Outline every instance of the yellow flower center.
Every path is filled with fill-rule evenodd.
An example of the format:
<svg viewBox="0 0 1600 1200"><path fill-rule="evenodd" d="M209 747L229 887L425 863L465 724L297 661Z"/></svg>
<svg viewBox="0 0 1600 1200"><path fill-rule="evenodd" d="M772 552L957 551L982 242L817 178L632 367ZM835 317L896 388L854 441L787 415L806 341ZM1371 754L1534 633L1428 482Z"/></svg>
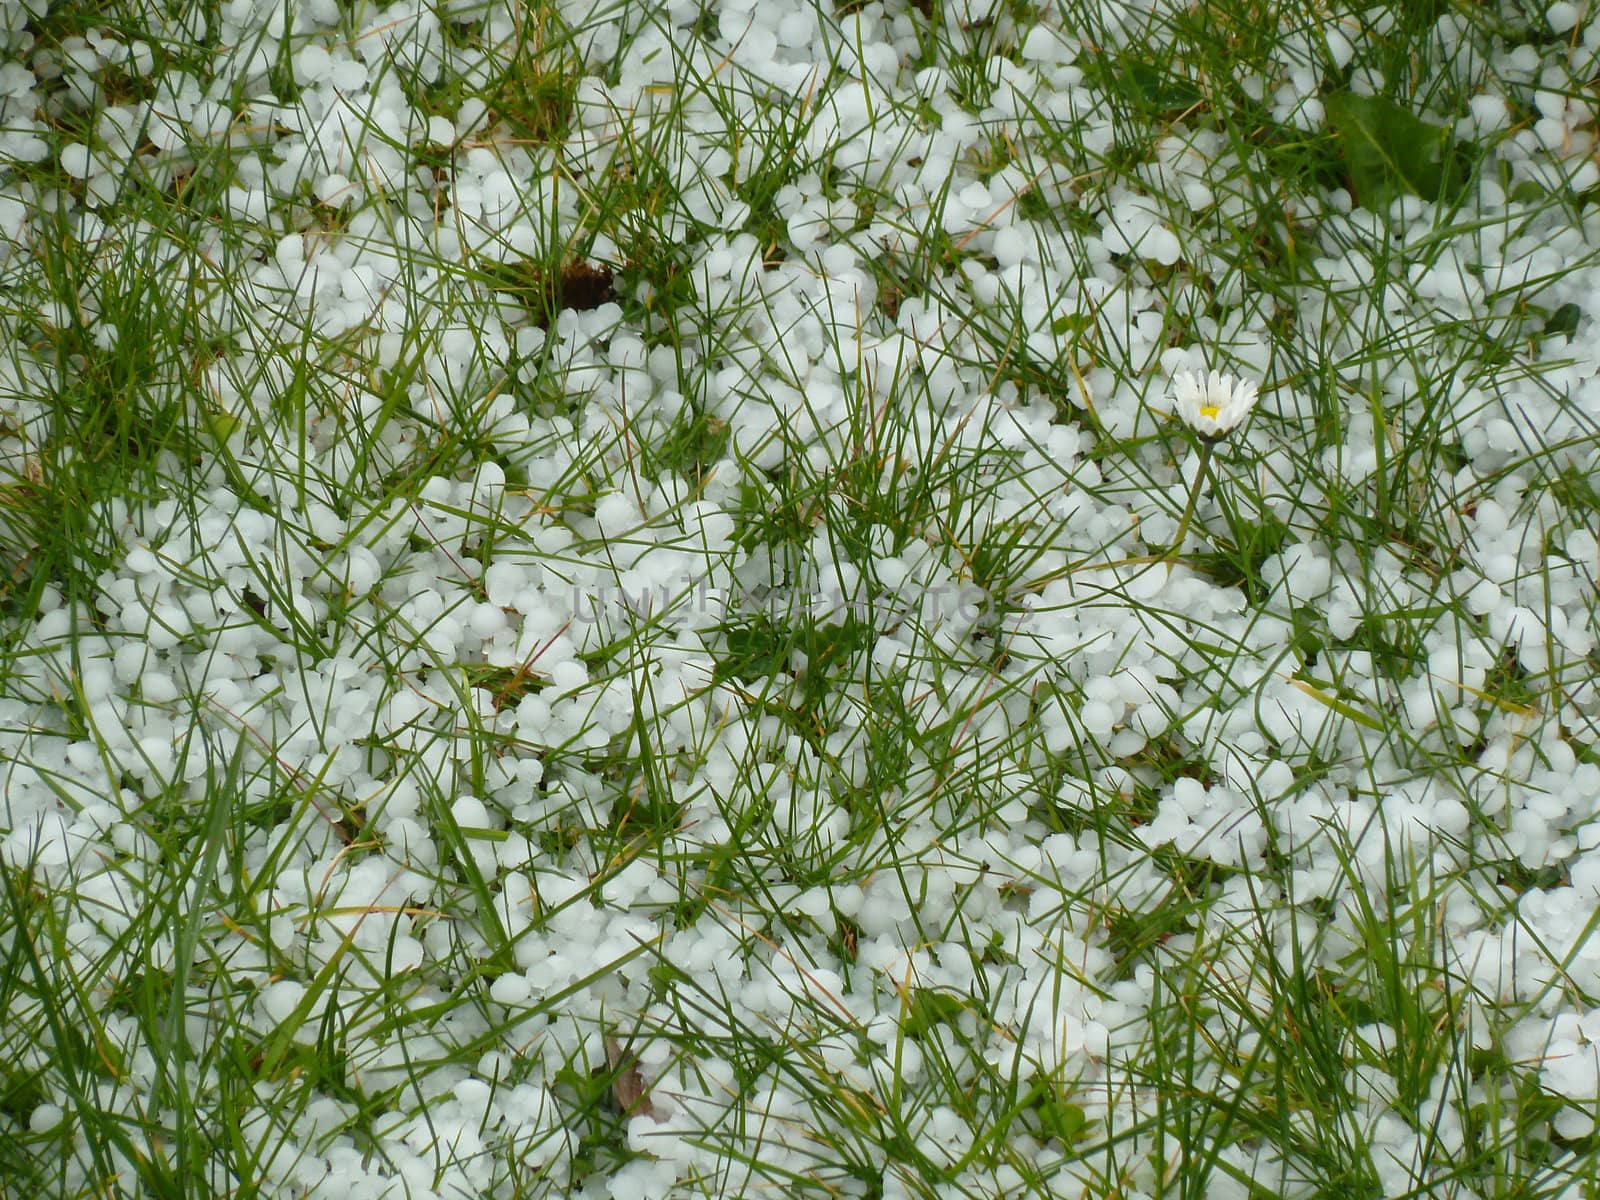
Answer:
<svg viewBox="0 0 1600 1200"><path fill-rule="evenodd" d="M1220 411L1220 405L1202 405L1199 410L1201 416L1207 419L1216 419Z"/></svg>

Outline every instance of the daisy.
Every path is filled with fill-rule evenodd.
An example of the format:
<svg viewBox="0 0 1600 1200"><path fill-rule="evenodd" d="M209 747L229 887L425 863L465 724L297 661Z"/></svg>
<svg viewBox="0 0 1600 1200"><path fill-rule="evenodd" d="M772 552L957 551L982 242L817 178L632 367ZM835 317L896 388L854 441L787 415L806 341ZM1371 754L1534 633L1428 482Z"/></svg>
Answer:
<svg viewBox="0 0 1600 1200"><path fill-rule="evenodd" d="M1258 400L1259 392L1257 383L1213 370L1209 372L1182 372L1173 377L1171 395L1178 413L1186 424L1199 438L1199 468L1196 472L1192 491L1180 521L1176 538L1167 556L1170 563L1179 552L1192 520L1216 443L1236 430L1248 419Z"/></svg>
<svg viewBox="0 0 1600 1200"><path fill-rule="evenodd" d="M1173 377L1172 398L1179 414L1188 426L1203 439L1213 441L1232 434L1249 416L1258 401L1258 384L1214 370L1209 372L1182 372Z"/></svg>

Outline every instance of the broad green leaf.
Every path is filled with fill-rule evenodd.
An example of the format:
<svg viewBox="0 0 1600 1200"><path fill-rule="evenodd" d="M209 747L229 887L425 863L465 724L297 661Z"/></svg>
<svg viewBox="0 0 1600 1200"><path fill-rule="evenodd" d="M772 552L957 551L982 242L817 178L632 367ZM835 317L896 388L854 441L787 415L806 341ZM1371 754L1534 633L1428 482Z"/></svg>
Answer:
<svg viewBox="0 0 1600 1200"><path fill-rule="evenodd" d="M1582 310L1576 303L1568 302L1559 306L1548 319L1542 329L1546 337L1564 334L1568 343L1572 342L1582 316Z"/></svg>
<svg viewBox="0 0 1600 1200"><path fill-rule="evenodd" d="M1467 150L1457 144L1448 129L1425 121L1389 100L1335 91L1324 100L1329 128L1339 143L1358 204L1382 212L1395 197L1409 193L1430 201L1455 199L1465 185L1468 171Z"/></svg>
<svg viewBox="0 0 1600 1200"><path fill-rule="evenodd" d="M928 988L913 988L903 1028L907 1037L921 1038L936 1024L955 1022L972 1003L970 999Z"/></svg>
<svg viewBox="0 0 1600 1200"><path fill-rule="evenodd" d="M1150 111L1169 113L1178 112L1192 107L1201 102L1203 95L1193 82L1174 71L1129 57L1122 60L1117 76L1124 95L1137 95L1143 107Z"/></svg>
<svg viewBox="0 0 1600 1200"><path fill-rule="evenodd" d="M1093 318L1088 314L1080 312L1074 312L1063 315L1052 322L1051 330L1054 335L1059 337L1070 333L1074 336L1078 336L1093 325Z"/></svg>
<svg viewBox="0 0 1600 1200"><path fill-rule="evenodd" d="M239 418L230 413L219 409L207 411L204 415L206 425L217 440L224 443L242 424Z"/></svg>
<svg viewBox="0 0 1600 1200"><path fill-rule="evenodd" d="M1096 53L1082 64L1090 81L1104 88L1148 116L1170 116L1190 109L1203 101L1203 95L1194 82L1165 63L1151 63L1142 60L1130 51L1114 57Z"/></svg>
<svg viewBox="0 0 1600 1200"><path fill-rule="evenodd" d="M1083 1107L1063 1099L1046 1099L1039 1104L1036 1110L1046 1135L1058 1138L1065 1146L1073 1144L1088 1124L1088 1115Z"/></svg>

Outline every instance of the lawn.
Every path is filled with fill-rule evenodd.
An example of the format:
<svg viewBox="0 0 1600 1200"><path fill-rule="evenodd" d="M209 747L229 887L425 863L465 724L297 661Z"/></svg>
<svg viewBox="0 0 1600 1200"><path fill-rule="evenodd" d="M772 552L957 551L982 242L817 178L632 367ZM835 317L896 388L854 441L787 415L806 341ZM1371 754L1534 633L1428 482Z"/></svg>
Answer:
<svg viewBox="0 0 1600 1200"><path fill-rule="evenodd" d="M1600 12L1592 4L1461 0L1297 5L1256 0L744 0L7 2L0 32L0 1193L33 1198L229 1196L374 1200L703 1197L1585 1198L1600 1197L1600 164Z"/></svg>

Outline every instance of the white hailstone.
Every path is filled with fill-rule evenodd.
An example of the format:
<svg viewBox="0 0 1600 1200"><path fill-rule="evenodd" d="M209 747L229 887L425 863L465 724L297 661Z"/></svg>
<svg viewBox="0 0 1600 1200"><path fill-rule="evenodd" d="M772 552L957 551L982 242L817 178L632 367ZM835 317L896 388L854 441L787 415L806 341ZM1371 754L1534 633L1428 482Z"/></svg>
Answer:
<svg viewBox="0 0 1600 1200"><path fill-rule="evenodd" d="M328 77L335 88L341 91L354 91L366 85L369 75L366 64L346 59L334 63Z"/></svg>
<svg viewBox="0 0 1600 1200"><path fill-rule="evenodd" d="M604 536L615 536L635 527L639 523L640 517L637 507L631 499L620 493L612 493L602 498L596 503L595 520Z"/></svg>
<svg viewBox="0 0 1600 1200"><path fill-rule="evenodd" d="M441 115L431 115L425 125L420 125L417 130L421 135L421 140L428 145L446 147L453 145L456 140L456 128L449 118Z"/></svg>
<svg viewBox="0 0 1600 1200"><path fill-rule="evenodd" d="M503 498L506 480L504 469L497 463L489 461L480 464L473 480L471 490L475 501L483 506L491 508L497 507Z"/></svg>
<svg viewBox="0 0 1600 1200"><path fill-rule="evenodd" d="M304 84L319 81L327 76L331 67L331 57L327 49L321 45L311 44L300 49L293 58L293 70L297 83Z"/></svg>
<svg viewBox="0 0 1600 1200"><path fill-rule="evenodd" d="M1580 18L1580 7L1569 0L1559 0L1545 10L1545 19L1554 34L1564 34L1575 26Z"/></svg>
<svg viewBox="0 0 1600 1200"><path fill-rule="evenodd" d="M262 990L258 997L263 1015L271 1026L280 1026L290 1019L300 1004L306 990L305 985L295 980L283 979L269 984Z"/></svg>
<svg viewBox="0 0 1600 1200"><path fill-rule="evenodd" d="M117 680L124 684L130 684L143 673L149 652L148 646L142 642L130 641L119 647L113 657L114 670Z"/></svg>
<svg viewBox="0 0 1600 1200"><path fill-rule="evenodd" d="M469 611L467 618L467 628L479 639L489 639L507 628L509 623L506 613L500 606L486 602L473 605Z"/></svg>
<svg viewBox="0 0 1600 1200"><path fill-rule="evenodd" d="M92 157L88 148L80 143L67 143L59 153L58 160L63 170L72 178L80 180L84 179L90 174L92 167Z"/></svg>
<svg viewBox="0 0 1600 1200"><path fill-rule="evenodd" d="M1138 248L1140 255L1164 266L1174 265L1182 255L1181 243L1174 232L1165 226L1158 225L1152 227Z"/></svg>
<svg viewBox="0 0 1600 1200"><path fill-rule="evenodd" d="M318 201L326 205L335 205L348 197L352 185L350 179L344 175L336 172L323 177L315 183L313 191Z"/></svg>
<svg viewBox="0 0 1600 1200"><path fill-rule="evenodd" d="M452 816L459 827L466 829L478 829L489 828L491 824L487 808L481 800L471 796L463 796L456 799L452 806Z"/></svg>
<svg viewBox="0 0 1600 1200"><path fill-rule="evenodd" d="M1023 263L1029 253L1029 240L1023 233L1013 226L1007 226L997 231L994 236L993 253L999 266L1003 269L1014 268Z"/></svg>
<svg viewBox="0 0 1600 1200"><path fill-rule="evenodd" d="M359 597L368 593L377 582L382 572L381 564L375 554L365 546L355 545L350 548L346 554L345 585L351 595Z"/></svg>
<svg viewBox="0 0 1600 1200"><path fill-rule="evenodd" d="M1173 380L1172 397L1178 412L1187 425L1203 438L1210 440L1222 438L1232 433L1245 422L1255 407L1259 396L1258 387L1254 382L1214 370L1206 373L1196 371L1179 373Z"/></svg>
<svg viewBox="0 0 1600 1200"><path fill-rule="evenodd" d="M1049 27L1046 23L1032 26L1022 42L1021 55L1024 61L1048 64L1070 63L1075 49L1068 41L1065 34Z"/></svg>

